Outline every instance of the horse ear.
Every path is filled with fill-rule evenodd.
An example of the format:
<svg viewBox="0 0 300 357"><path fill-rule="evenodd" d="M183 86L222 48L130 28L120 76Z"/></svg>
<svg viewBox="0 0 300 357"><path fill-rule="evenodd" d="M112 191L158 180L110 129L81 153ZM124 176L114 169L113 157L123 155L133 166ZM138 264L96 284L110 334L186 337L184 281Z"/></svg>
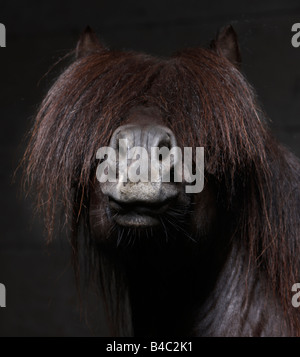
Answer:
<svg viewBox="0 0 300 357"><path fill-rule="evenodd" d="M237 35L235 31L231 25L228 25L220 30L217 35L215 40L212 41L210 47L214 50L221 56L226 58L239 69L241 65L241 58L240 51L238 43Z"/></svg>
<svg viewBox="0 0 300 357"><path fill-rule="evenodd" d="M99 41L95 32L88 26L87 26L84 31L81 35L79 39L77 44L75 53L76 55L76 59L83 57L96 52L103 52L107 50Z"/></svg>

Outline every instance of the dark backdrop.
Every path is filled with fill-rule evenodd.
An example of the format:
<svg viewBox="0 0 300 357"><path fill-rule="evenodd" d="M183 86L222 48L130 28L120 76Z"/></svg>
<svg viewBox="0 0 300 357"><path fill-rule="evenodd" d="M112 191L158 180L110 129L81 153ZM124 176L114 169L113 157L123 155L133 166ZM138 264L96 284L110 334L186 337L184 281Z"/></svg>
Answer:
<svg viewBox="0 0 300 357"><path fill-rule="evenodd" d="M300 48L292 48L291 41L293 24L300 21L300 0L253 1L245 2L239 1L159 0L143 1L139 0L123 1L64 1L52 0L47 3L36 1L19 2L1 0L0 5L0 22L7 27L7 48L0 48L0 102L1 154L0 275L0 282L7 286L7 308L0 308L0 336L83 336L96 335L105 336L107 332L101 305L93 293L89 295L88 324L80 308L72 272L68 247L64 239L57 239L50 247L46 247L40 220L34 217L30 201L20 197L18 176L15 184L11 183L13 174L24 148L23 137L30 126L37 106L48 88L62 68L57 66L48 76L43 77L53 63L75 46L79 33L89 24L110 47L139 50L165 56L182 47L205 45L213 38L218 28L229 23L233 24L239 36L243 61L243 71L256 90L265 110L272 121L271 125L275 135L300 157Z"/></svg>

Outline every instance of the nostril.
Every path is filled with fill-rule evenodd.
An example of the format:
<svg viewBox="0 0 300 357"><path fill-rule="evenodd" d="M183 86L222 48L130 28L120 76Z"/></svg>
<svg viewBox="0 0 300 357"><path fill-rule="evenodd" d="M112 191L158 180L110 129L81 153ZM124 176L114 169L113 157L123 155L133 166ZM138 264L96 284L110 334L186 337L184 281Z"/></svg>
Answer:
<svg viewBox="0 0 300 357"><path fill-rule="evenodd" d="M162 139L159 143L158 145L159 149L163 148L164 147L168 148L170 151L171 147L171 141L169 135L167 135L167 137Z"/></svg>
<svg viewBox="0 0 300 357"><path fill-rule="evenodd" d="M163 138L159 141L157 145L159 152L159 156L158 158L161 163L167 156L168 156L170 151L172 148L171 139L169 134L165 134ZM165 150L167 151L164 151Z"/></svg>
<svg viewBox="0 0 300 357"><path fill-rule="evenodd" d="M100 160L100 164L107 160L108 159L108 155L106 153Z"/></svg>

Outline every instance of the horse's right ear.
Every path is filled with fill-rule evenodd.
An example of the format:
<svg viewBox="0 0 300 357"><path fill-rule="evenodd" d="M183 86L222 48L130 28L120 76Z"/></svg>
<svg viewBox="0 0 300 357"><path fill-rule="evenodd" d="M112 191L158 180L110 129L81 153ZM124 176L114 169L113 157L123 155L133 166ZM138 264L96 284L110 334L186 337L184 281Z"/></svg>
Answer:
<svg viewBox="0 0 300 357"><path fill-rule="evenodd" d="M81 35L78 41L76 48L75 54L77 59L81 58L90 54L97 52L103 52L107 50L99 41L95 32L88 26L87 26L84 31Z"/></svg>

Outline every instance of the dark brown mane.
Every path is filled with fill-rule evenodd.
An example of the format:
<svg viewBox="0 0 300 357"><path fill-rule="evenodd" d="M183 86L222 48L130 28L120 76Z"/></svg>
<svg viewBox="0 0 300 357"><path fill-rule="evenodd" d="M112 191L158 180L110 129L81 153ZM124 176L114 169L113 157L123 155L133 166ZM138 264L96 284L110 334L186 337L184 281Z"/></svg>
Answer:
<svg viewBox="0 0 300 357"><path fill-rule="evenodd" d="M112 133L125 119L131 108L141 105L157 108L168 125L178 138L179 146L203 146L205 150L205 172L214 178L220 192L219 201L231 220L227 227L232 239L249 252L247 266L256 266L259 273L266 274L269 286L265 288L278 296L285 312L289 326L295 335L300 335L300 320L291 304L291 286L299 280L299 210L300 206L299 191L300 166L296 158L276 142L267 127L265 117L258 105L253 90L239 70L224 58L219 56L211 49L187 49L167 59L131 52L100 51L74 61L60 76L50 90L39 109L29 143L23 160L27 183L37 198L36 205L45 215L50 240L53 236L58 208L62 210L65 224L71 229L73 235L72 242L76 256L78 247L78 232L81 225L89 232L89 191L97 163L95 155L98 148L107 145Z"/></svg>

